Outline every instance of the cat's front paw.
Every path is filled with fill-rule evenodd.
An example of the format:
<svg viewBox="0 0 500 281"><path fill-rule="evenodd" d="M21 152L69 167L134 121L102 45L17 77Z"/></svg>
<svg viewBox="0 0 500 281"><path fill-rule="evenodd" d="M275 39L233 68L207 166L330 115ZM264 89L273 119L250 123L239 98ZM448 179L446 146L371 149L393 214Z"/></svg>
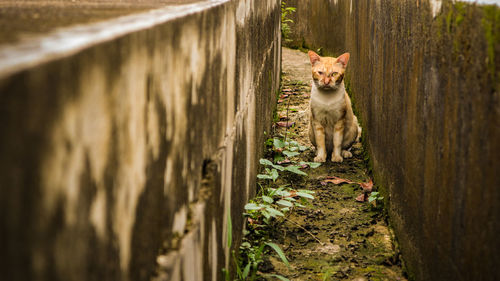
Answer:
<svg viewBox="0 0 500 281"><path fill-rule="evenodd" d="M343 158L351 158L353 156L351 152L346 150L342 150L342 154L341 152Z"/></svg>
<svg viewBox="0 0 500 281"><path fill-rule="evenodd" d="M322 154L318 154L314 159L314 162L318 162L322 163L326 161L326 155Z"/></svg>
<svg viewBox="0 0 500 281"><path fill-rule="evenodd" d="M338 155L332 155L331 161L334 162L339 163L343 162L343 160L342 156Z"/></svg>

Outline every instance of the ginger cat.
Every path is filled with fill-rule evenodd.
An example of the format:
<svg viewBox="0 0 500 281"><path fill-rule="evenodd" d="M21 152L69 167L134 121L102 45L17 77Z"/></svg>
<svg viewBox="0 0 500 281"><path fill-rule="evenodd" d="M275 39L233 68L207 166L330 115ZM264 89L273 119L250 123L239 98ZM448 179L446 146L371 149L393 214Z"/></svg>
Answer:
<svg viewBox="0 0 500 281"><path fill-rule="evenodd" d="M321 57L313 51L308 52L312 67L312 76L313 80L310 103L310 118L309 137L313 145L316 147L317 152L314 162L326 162L327 154L331 153L331 162L342 162L344 158L349 158L353 156L349 150L353 143L358 140L361 134L361 128L351 106L351 101L345 89L343 78L349 58L349 53L345 53L337 58L331 57Z"/></svg>

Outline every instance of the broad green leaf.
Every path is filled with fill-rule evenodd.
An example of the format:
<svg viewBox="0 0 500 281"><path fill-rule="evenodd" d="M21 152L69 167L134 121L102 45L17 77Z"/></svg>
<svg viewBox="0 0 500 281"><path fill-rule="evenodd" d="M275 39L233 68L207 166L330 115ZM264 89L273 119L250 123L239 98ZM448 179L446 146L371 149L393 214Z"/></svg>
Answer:
<svg viewBox="0 0 500 281"><path fill-rule="evenodd" d="M278 189L272 188L268 188L268 192L269 190L270 192L268 195L272 197L273 195L274 197L274 195Z"/></svg>
<svg viewBox="0 0 500 281"><path fill-rule="evenodd" d="M286 185L282 185L278 188L277 189L273 188L269 188L270 191L271 189L271 194L272 196L277 195L283 197L289 197L291 193L285 190L284 189L288 187L288 184L284 184Z"/></svg>
<svg viewBox="0 0 500 281"><path fill-rule="evenodd" d="M273 182L277 180L276 179L280 176L279 175L277 171L278 170L273 169L271 172L271 180L272 178Z"/></svg>
<svg viewBox="0 0 500 281"><path fill-rule="evenodd" d="M286 197L290 196L290 192L283 190L277 190L275 191L276 195L284 197Z"/></svg>
<svg viewBox="0 0 500 281"><path fill-rule="evenodd" d="M300 153L298 152L286 150L285 151L284 149L283 154L288 157L293 157L299 155Z"/></svg>
<svg viewBox="0 0 500 281"><path fill-rule="evenodd" d="M300 192L295 193L299 196L305 198L314 199L314 198L311 194L302 192L298 191Z"/></svg>
<svg viewBox="0 0 500 281"><path fill-rule="evenodd" d="M261 211L263 212L261 212L263 216L267 219L269 219L271 217L269 213L270 212L268 212L264 210Z"/></svg>
<svg viewBox="0 0 500 281"><path fill-rule="evenodd" d="M271 215L274 217L277 216L284 216L284 214L282 212L271 207L266 207L266 209L269 213Z"/></svg>
<svg viewBox="0 0 500 281"><path fill-rule="evenodd" d="M271 204L275 201L271 198L271 197L263 195L262 197L263 201L268 203Z"/></svg>
<svg viewBox="0 0 500 281"><path fill-rule="evenodd" d="M283 207L285 208L281 208L281 211L286 212L288 212L290 209L287 207Z"/></svg>
<svg viewBox="0 0 500 281"><path fill-rule="evenodd" d="M300 163L299 161L299 165L307 165L312 168L316 168L322 165L320 164L322 163L314 162L305 162L301 161Z"/></svg>
<svg viewBox="0 0 500 281"><path fill-rule="evenodd" d="M272 248L278 255L283 262L287 267L290 267L289 263L284 253L280 247L276 244L271 242L266 242L265 244Z"/></svg>
<svg viewBox="0 0 500 281"><path fill-rule="evenodd" d="M260 164L268 166L270 166L275 169L282 171L285 170L283 169L285 168L280 165L273 164L272 162L266 159L260 159ZM267 172L267 167L266 170Z"/></svg>
<svg viewBox="0 0 500 281"><path fill-rule="evenodd" d="M274 157L274 162L277 163L286 159L285 158L282 154L275 154Z"/></svg>
<svg viewBox="0 0 500 281"><path fill-rule="evenodd" d="M281 199L282 200L280 200L275 203L288 207L292 207L293 205L294 204L289 201Z"/></svg>
<svg viewBox="0 0 500 281"><path fill-rule="evenodd" d="M278 278L277 279L284 281L290 281L289 279L281 275L275 274L271 274L267 276Z"/></svg>
<svg viewBox="0 0 500 281"><path fill-rule="evenodd" d="M299 166L293 165L291 166L289 166L285 167L285 170L292 172L296 174L307 176L307 174L299 169Z"/></svg>
<svg viewBox="0 0 500 281"><path fill-rule="evenodd" d="M299 189L296 191L304 193L313 194L315 193L315 191L303 189Z"/></svg>
<svg viewBox="0 0 500 281"><path fill-rule="evenodd" d="M247 204L246 204L244 208L246 209L244 210L257 210L261 209L261 207L254 203L249 203Z"/></svg>
<svg viewBox="0 0 500 281"><path fill-rule="evenodd" d="M320 164L322 163L314 162L308 162L308 165L312 168L316 168L322 165Z"/></svg>
<svg viewBox="0 0 500 281"><path fill-rule="evenodd" d="M274 164L271 166L275 169L282 171L284 171L285 168L283 166Z"/></svg>
<svg viewBox="0 0 500 281"><path fill-rule="evenodd" d="M259 160L260 164L264 165L268 165L272 166L273 164L272 162L267 159L263 159L263 158Z"/></svg>
<svg viewBox="0 0 500 281"><path fill-rule="evenodd" d="M245 280L248 275L250 271L250 269L251 263L248 263L244 269L243 273L242 274L243 280Z"/></svg>
<svg viewBox="0 0 500 281"><path fill-rule="evenodd" d="M248 242L243 242L240 247L247 248L251 248L251 244Z"/></svg>
<svg viewBox="0 0 500 281"><path fill-rule="evenodd" d="M259 174L258 173L257 178L262 179L272 179L272 176L270 175L263 174Z"/></svg>
<svg viewBox="0 0 500 281"><path fill-rule="evenodd" d="M274 183L274 181L279 177L279 174L276 169L272 169L272 170L266 168L266 170L267 174L259 174L258 173L257 178L262 179L272 179ZM280 166L280 168L281 168L283 169L284 168Z"/></svg>
<svg viewBox="0 0 500 281"><path fill-rule="evenodd" d="M284 148L285 146L285 142L283 140L276 138L275 137L273 143L275 148Z"/></svg>

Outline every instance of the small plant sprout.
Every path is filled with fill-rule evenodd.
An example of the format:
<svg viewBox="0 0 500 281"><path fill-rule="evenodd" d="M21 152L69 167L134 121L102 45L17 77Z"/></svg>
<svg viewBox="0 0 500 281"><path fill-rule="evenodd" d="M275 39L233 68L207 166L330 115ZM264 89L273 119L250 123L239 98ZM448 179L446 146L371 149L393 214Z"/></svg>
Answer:
<svg viewBox="0 0 500 281"><path fill-rule="evenodd" d="M373 191L375 192L371 192L370 196L368 198L368 202L372 204L374 206L372 207L377 207L377 205L381 205L379 203L383 202L384 197L380 196L379 197L379 192Z"/></svg>

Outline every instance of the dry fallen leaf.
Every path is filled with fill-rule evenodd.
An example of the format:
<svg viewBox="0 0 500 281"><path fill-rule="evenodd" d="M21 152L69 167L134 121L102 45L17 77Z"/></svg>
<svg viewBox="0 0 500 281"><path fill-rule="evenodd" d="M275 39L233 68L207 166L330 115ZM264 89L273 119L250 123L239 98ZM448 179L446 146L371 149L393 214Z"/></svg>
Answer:
<svg viewBox="0 0 500 281"><path fill-rule="evenodd" d="M365 202L367 198L366 193L364 193L360 194L359 196L357 196L355 200L359 202Z"/></svg>
<svg viewBox="0 0 500 281"><path fill-rule="evenodd" d="M296 122L291 122L279 121L281 122L276 122L276 125L280 127L290 127L294 125L295 123Z"/></svg>
<svg viewBox="0 0 500 281"><path fill-rule="evenodd" d="M321 180L321 185L325 186L329 183L332 183L337 185L343 183L354 183L359 184L363 191L363 193L358 196L357 196L355 200L359 202L363 202L367 201L368 197L368 196L371 192L374 184L373 185L373 180L371 179L367 182L355 182L345 179L334 176L330 176L326 177L322 182Z"/></svg>
<svg viewBox="0 0 500 281"><path fill-rule="evenodd" d="M352 181L344 179L334 176L328 176L326 179L321 182L322 185L326 185L328 183L332 183L337 185L343 183L353 183Z"/></svg>
<svg viewBox="0 0 500 281"><path fill-rule="evenodd" d="M286 88L281 91L283 92L291 92L292 90L290 88Z"/></svg>
<svg viewBox="0 0 500 281"><path fill-rule="evenodd" d="M288 95L286 94L281 94L280 99L283 99L288 97Z"/></svg>
<svg viewBox="0 0 500 281"><path fill-rule="evenodd" d="M283 99L277 99L279 100L276 102L281 103L283 102Z"/></svg>
<svg viewBox="0 0 500 281"><path fill-rule="evenodd" d="M362 188L364 192L371 192L373 187L373 182L371 178L369 182L367 182L359 183L359 184Z"/></svg>
<svg viewBox="0 0 500 281"><path fill-rule="evenodd" d="M282 120L287 120L288 118L289 117L285 114L279 114L279 118Z"/></svg>

